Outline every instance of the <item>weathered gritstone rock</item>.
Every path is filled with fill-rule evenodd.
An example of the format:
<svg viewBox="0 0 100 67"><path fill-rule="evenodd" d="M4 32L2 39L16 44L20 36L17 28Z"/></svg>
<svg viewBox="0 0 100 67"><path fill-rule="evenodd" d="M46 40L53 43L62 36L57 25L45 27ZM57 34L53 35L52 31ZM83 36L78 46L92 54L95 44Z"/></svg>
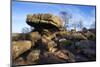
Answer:
<svg viewBox="0 0 100 67"><path fill-rule="evenodd" d="M15 59L16 58L23 53L30 49L32 45L31 46L31 41L13 41L12 44L12 49L13 53L12 51L13 59Z"/></svg>
<svg viewBox="0 0 100 67"><path fill-rule="evenodd" d="M86 37L80 33L75 33L67 35L67 38L70 39L83 40L87 40L87 37Z"/></svg>
<svg viewBox="0 0 100 67"><path fill-rule="evenodd" d="M32 63L36 64L38 61L36 60L39 60L40 52L40 50L34 50L32 51L31 51L27 57L27 60L29 64L34 64Z"/></svg>
<svg viewBox="0 0 100 67"><path fill-rule="evenodd" d="M54 52L54 55L58 56L57 57L67 61L68 62L75 62L74 58L76 57L69 51L67 50L60 50L56 52Z"/></svg>
<svg viewBox="0 0 100 67"><path fill-rule="evenodd" d="M26 65L26 64L25 60L21 57L20 57L14 61L14 65Z"/></svg>
<svg viewBox="0 0 100 67"><path fill-rule="evenodd" d="M80 33L75 33L77 34L73 33L75 34L71 35L77 39L81 39L86 40L88 39L83 35Z"/></svg>
<svg viewBox="0 0 100 67"><path fill-rule="evenodd" d="M54 63L52 64L57 63L63 63L67 61L65 60L64 60L60 58L59 58L55 55L53 54L55 53L48 52L44 52L42 56L41 54L40 57L41 57L40 64L49 64ZM44 60L44 58L45 58L45 59Z"/></svg>
<svg viewBox="0 0 100 67"><path fill-rule="evenodd" d="M49 63L60 63L71 62L75 62L73 54L72 54L66 50L65 51L63 50L59 50L55 52L44 52L43 55L39 55L42 57L41 58L40 62L44 64ZM44 60L44 58L45 58L45 59Z"/></svg>
<svg viewBox="0 0 100 67"><path fill-rule="evenodd" d="M39 32L31 32L30 35L32 42L37 42L37 40L41 39L41 34L40 36Z"/></svg>
<svg viewBox="0 0 100 67"><path fill-rule="evenodd" d="M57 51L59 52L55 52L55 55L60 58L63 59L68 60L68 56L61 51Z"/></svg>
<svg viewBox="0 0 100 67"><path fill-rule="evenodd" d="M42 37L42 43L46 46L50 53L51 52L53 52L58 49L54 48L58 45L52 40L52 35L51 37L44 35Z"/></svg>
<svg viewBox="0 0 100 67"><path fill-rule="evenodd" d="M95 40L96 39L96 35L93 33L89 31L88 32L83 34L90 40Z"/></svg>
<svg viewBox="0 0 100 67"><path fill-rule="evenodd" d="M48 28L46 29L50 28L54 28L59 29L60 26L61 28L62 24L61 22L62 22L60 18L57 16L55 16L51 14L32 14L34 15L30 14L32 15L27 15L27 18L26 23L31 26L37 28L41 29L42 28Z"/></svg>

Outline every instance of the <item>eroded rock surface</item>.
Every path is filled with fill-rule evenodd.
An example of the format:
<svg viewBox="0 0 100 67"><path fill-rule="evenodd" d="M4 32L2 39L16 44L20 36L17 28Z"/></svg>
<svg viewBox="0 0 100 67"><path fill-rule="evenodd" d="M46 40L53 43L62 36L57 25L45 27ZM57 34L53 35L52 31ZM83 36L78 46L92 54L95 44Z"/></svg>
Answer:
<svg viewBox="0 0 100 67"><path fill-rule="evenodd" d="M56 29L54 28L58 29L60 29L58 28L62 26L61 19L57 16L50 14L30 14L32 15L27 15L27 21L26 19L27 24L34 27L38 29L44 28L49 29L49 28L53 28Z"/></svg>
<svg viewBox="0 0 100 67"><path fill-rule="evenodd" d="M32 47L31 41L13 41L12 43L13 47L12 45L12 51L13 59L17 58L17 57L31 48L31 45Z"/></svg>

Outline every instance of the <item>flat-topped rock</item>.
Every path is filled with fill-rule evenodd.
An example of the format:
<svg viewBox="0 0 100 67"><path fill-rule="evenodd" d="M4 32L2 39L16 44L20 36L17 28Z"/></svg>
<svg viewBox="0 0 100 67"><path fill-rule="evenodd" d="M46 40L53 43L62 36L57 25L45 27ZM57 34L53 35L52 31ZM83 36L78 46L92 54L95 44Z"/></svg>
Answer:
<svg viewBox="0 0 100 67"><path fill-rule="evenodd" d="M33 14L27 15L26 23L31 26L37 28L41 29L44 28L49 29L50 28L54 28L59 29L60 26L61 28L62 24L60 17L50 14L46 13L48 14Z"/></svg>

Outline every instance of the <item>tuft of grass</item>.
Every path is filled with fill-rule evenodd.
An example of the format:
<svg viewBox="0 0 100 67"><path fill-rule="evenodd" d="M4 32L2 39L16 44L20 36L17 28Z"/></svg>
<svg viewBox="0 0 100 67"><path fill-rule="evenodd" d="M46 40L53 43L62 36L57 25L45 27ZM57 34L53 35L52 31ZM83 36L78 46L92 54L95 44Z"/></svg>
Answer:
<svg viewBox="0 0 100 67"><path fill-rule="evenodd" d="M61 42L63 46L64 45L66 46L71 45L72 42L69 40L65 40Z"/></svg>

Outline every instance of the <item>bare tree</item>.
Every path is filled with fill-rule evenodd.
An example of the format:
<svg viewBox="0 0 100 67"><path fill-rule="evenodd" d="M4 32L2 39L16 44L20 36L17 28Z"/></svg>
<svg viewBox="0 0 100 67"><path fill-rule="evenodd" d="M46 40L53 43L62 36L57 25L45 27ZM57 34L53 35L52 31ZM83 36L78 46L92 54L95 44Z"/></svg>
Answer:
<svg viewBox="0 0 100 67"><path fill-rule="evenodd" d="M77 25L78 27L77 21L74 21L72 25L73 26L75 31L76 31Z"/></svg>
<svg viewBox="0 0 100 67"><path fill-rule="evenodd" d="M86 27L83 27L82 30L85 34L88 30Z"/></svg>
<svg viewBox="0 0 100 67"><path fill-rule="evenodd" d="M82 31L83 25L83 24L82 20L79 20L78 22L78 26Z"/></svg>
<svg viewBox="0 0 100 67"><path fill-rule="evenodd" d="M83 24L82 20L78 20L80 21L74 21L72 25L76 31L76 28L80 28L82 31L83 25Z"/></svg>
<svg viewBox="0 0 100 67"><path fill-rule="evenodd" d="M30 27L29 31L30 29L30 32L34 31L34 27Z"/></svg>
<svg viewBox="0 0 100 67"><path fill-rule="evenodd" d="M29 32L29 28L25 27L22 29L22 33L28 33Z"/></svg>
<svg viewBox="0 0 100 67"><path fill-rule="evenodd" d="M72 17L70 13L69 15L69 13L65 11L61 11L60 14L61 17L63 22L64 22L64 27L67 29L70 17L71 18Z"/></svg>
<svg viewBox="0 0 100 67"><path fill-rule="evenodd" d="M22 35L21 37L24 41L27 37L27 35L30 31L30 28L24 27L22 30Z"/></svg>

